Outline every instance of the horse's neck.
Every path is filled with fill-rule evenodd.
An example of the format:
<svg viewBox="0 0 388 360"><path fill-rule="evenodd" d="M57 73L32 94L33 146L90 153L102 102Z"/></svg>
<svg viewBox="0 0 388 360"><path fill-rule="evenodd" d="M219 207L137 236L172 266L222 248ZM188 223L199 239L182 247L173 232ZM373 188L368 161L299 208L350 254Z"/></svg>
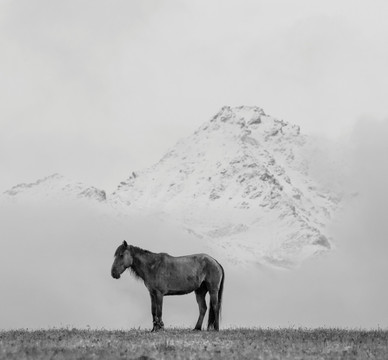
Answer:
<svg viewBox="0 0 388 360"><path fill-rule="evenodd" d="M143 279L145 281L147 278L148 271L150 267L149 264L152 259L151 260L151 255L152 254L141 251L137 251L133 256L133 263L132 268L136 275Z"/></svg>

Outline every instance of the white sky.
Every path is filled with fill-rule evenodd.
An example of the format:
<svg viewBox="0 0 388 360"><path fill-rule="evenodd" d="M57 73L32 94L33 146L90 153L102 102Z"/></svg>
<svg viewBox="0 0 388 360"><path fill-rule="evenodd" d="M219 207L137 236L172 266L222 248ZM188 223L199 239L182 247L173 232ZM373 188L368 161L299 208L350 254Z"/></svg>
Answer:
<svg viewBox="0 0 388 360"><path fill-rule="evenodd" d="M156 161L180 138L190 134L224 105L258 105L269 114L300 125L304 131L336 137L350 131L359 119L383 119L387 117L386 94L388 87L388 25L386 18L388 3L382 0L356 1L269 0L203 1L175 0L55 1L51 0L27 1L0 0L0 192L18 183L32 181L55 172L110 191L133 170L140 170Z"/></svg>

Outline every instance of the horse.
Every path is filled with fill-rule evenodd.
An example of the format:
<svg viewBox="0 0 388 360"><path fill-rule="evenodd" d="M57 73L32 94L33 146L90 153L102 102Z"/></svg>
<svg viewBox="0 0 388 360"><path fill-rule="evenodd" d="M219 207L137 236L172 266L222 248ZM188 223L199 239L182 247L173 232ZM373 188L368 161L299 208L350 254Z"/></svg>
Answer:
<svg viewBox="0 0 388 360"><path fill-rule="evenodd" d="M114 261L111 270L112 278L119 279L122 273L127 269L136 277L144 281L144 283L150 294L153 325L152 331L164 330L164 324L162 320L162 315L163 297L170 295L182 295L190 293L194 291L199 308L199 317L194 330L201 330L207 307L205 297L208 291L210 295L210 305L207 329L218 331L220 321L221 307L225 275L223 267L213 258L206 254L197 254L184 256L174 257L166 253L153 253L135 246L130 245L124 240L122 244L116 250L114 256Z"/></svg>

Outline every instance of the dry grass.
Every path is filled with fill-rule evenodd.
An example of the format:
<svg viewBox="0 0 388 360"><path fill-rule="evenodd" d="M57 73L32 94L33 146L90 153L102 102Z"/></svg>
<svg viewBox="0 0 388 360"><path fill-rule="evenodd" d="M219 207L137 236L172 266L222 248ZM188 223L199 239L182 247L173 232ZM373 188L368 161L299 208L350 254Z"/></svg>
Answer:
<svg viewBox="0 0 388 360"><path fill-rule="evenodd" d="M163 332L153 333L142 330L117 331L97 330L58 329L30 331L26 330L4 331L0 333L0 359L162 359L318 359L385 359L388 355L388 331L379 330L373 331L365 331L333 329L229 329L218 332L195 332L185 329L168 329Z"/></svg>

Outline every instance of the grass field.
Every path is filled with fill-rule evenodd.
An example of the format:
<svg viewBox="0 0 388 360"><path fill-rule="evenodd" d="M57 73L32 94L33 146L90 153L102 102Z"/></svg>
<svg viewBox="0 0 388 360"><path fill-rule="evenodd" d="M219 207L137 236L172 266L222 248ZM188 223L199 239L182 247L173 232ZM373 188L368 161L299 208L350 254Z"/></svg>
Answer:
<svg viewBox="0 0 388 360"><path fill-rule="evenodd" d="M57 329L32 331L24 330L4 331L0 332L0 359L160 359L320 359L388 359L388 331L379 330L373 331L365 331L334 329L228 329L218 332L195 332L185 329L167 329L163 332L153 333L143 330L116 331L100 330Z"/></svg>

